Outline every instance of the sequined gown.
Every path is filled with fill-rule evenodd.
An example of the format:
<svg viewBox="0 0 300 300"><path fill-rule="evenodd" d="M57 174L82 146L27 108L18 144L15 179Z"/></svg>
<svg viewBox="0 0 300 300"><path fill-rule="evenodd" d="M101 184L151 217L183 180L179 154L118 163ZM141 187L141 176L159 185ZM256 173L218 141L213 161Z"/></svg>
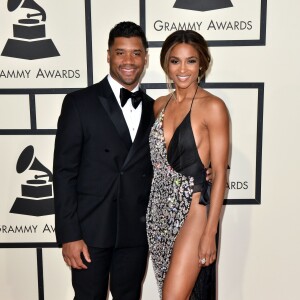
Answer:
<svg viewBox="0 0 300 300"><path fill-rule="evenodd" d="M148 240L151 257L158 286L160 297L165 276L168 270L170 260L175 240L188 214L193 193L201 191L201 197L198 204L205 205L209 204L209 187L205 179L206 175L206 171L199 157L191 127L190 115L191 109L182 122L177 128L167 150L166 147L163 130L163 120L166 107L164 107L155 122L150 133L149 141L150 145L151 158L154 170L154 174L146 219ZM197 280L190 299L193 300L215 300L215 263L207 267L202 268ZM188 174L197 174L196 177L186 175Z"/></svg>

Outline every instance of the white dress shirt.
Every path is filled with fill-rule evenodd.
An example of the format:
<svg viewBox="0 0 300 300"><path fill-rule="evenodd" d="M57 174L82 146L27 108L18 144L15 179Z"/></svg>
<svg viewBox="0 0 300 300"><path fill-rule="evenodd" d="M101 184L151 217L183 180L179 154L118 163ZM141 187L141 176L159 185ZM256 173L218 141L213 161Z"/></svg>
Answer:
<svg viewBox="0 0 300 300"><path fill-rule="evenodd" d="M112 78L110 74L108 76L108 81L111 87L121 109L129 130L132 142L134 141L137 132L141 117L142 109L142 104L141 102L135 110L133 106L132 107L131 99L129 99L123 107L121 106L120 95L120 90L123 86L114 79ZM131 91L131 92L135 92L139 90L139 84Z"/></svg>

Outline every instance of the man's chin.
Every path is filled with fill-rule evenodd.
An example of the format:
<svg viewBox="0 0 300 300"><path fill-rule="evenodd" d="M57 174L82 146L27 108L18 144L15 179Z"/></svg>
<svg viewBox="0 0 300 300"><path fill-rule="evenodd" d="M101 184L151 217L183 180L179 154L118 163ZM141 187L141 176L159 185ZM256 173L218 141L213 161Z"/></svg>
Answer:
<svg viewBox="0 0 300 300"><path fill-rule="evenodd" d="M123 80L123 82L124 84L129 86L133 85L137 85L139 81L136 79L129 79L131 80L127 79L125 80Z"/></svg>

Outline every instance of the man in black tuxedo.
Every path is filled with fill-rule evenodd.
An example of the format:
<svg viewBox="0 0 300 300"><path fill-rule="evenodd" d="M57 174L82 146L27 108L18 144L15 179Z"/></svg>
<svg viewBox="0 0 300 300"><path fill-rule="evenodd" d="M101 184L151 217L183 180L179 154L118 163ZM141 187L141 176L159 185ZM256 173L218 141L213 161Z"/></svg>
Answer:
<svg viewBox="0 0 300 300"><path fill-rule="evenodd" d="M98 83L91 86L66 95L59 118L55 144L53 173L54 177L55 209L55 221L57 242L62 245L62 251L65 262L72 268L72 280L76 300L106 299L109 280L110 290L114 299L129 300L139 299L147 261L148 250L146 234L145 217L150 190L152 175L148 141L149 132L153 121L153 100L139 88L139 81L147 61L147 53L148 43L141 27L131 22L121 22L111 30L109 36L107 58L110 68L109 75Z"/></svg>

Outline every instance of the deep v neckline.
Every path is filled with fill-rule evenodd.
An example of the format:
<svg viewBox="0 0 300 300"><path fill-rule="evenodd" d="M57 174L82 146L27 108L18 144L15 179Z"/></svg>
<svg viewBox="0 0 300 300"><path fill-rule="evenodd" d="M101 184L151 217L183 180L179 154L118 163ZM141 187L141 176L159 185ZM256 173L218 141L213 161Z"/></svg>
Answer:
<svg viewBox="0 0 300 300"><path fill-rule="evenodd" d="M169 141L168 145L167 145L165 136L164 131L164 127L163 125L165 112L166 106L165 106L162 111L161 123L162 133L164 141L165 148L167 153L168 153L168 151L175 135L179 129L185 121L188 116L190 115L191 109L188 112L183 119L179 124L174 131L172 136L170 140Z"/></svg>
<svg viewBox="0 0 300 300"><path fill-rule="evenodd" d="M198 90L199 86L197 86L196 90L192 99L189 111L188 112L183 119L179 124L174 131L172 136L167 146L165 135L164 127L163 122L164 124L164 117L166 108L170 101L174 95L175 92L173 92L173 93L162 110L161 113L162 114L161 121L162 133L164 141L165 149L166 149L166 153L168 153L169 148L176 133L186 119L190 114L192 107L194 99Z"/></svg>

